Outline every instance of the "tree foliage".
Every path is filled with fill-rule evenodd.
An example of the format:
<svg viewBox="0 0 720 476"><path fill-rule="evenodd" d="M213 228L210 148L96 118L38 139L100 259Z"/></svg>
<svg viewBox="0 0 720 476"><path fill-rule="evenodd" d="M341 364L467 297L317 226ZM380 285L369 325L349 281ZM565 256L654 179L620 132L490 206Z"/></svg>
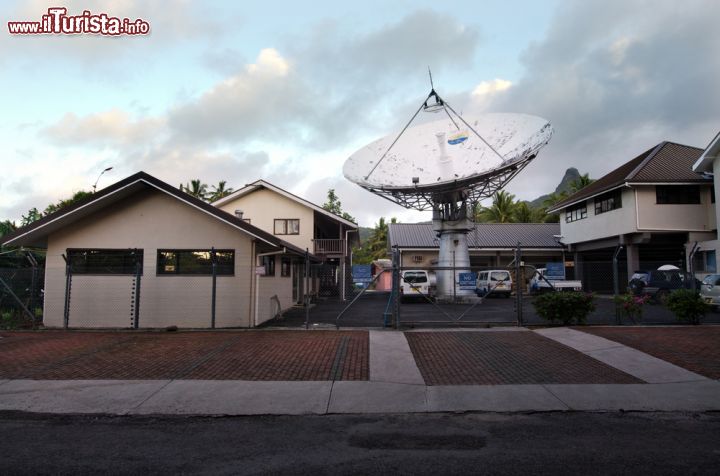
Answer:
<svg viewBox="0 0 720 476"><path fill-rule="evenodd" d="M0 221L0 236L3 236L8 234L16 230L17 228L14 221L6 220L4 221Z"/></svg>
<svg viewBox="0 0 720 476"><path fill-rule="evenodd" d="M516 201L515 196L503 190L499 191L493 196L491 205L487 207L475 206L472 211L472 215L477 223L551 223L560 221L558 214L548 214L547 210L557 203L565 199L594 182L586 172L571 183L569 189L558 193L554 192L547 196L540 207L535 207L524 201Z"/></svg>
<svg viewBox="0 0 720 476"><path fill-rule="evenodd" d="M63 199L53 204L48 205L43 212L43 216L46 216L59 210L75 203L93 195L93 192L91 192L80 190L82 191L75 192L72 197L67 199Z"/></svg>
<svg viewBox="0 0 720 476"><path fill-rule="evenodd" d="M353 262L357 264L370 264L374 260L388 258L388 224L383 216L375 225L373 230L367 240L358 247L353 249ZM394 224L398 221L393 217L389 222Z"/></svg>
<svg viewBox="0 0 720 476"><path fill-rule="evenodd" d="M327 193L327 200L322 206L322 208L349 221L357 223L354 217L348 213L342 210L342 204L337 195L336 194L335 189L329 189Z"/></svg>

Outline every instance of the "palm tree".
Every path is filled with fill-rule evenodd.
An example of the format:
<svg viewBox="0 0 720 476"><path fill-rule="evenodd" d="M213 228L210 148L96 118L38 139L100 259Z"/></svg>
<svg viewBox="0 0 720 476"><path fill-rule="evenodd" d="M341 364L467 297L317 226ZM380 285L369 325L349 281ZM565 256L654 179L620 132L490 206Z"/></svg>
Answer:
<svg viewBox="0 0 720 476"><path fill-rule="evenodd" d="M571 182L569 191L570 195L575 193L594 182L594 179L590 178L588 173L579 176L578 178Z"/></svg>
<svg viewBox="0 0 720 476"><path fill-rule="evenodd" d="M226 181L222 180L223 181L219 181L217 185L213 185L212 188L213 189L210 195L209 200L211 203L231 194L234 190L231 188L226 188Z"/></svg>
<svg viewBox="0 0 720 476"><path fill-rule="evenodd" d="M207 188L208 188L207 184L202 183L200 179L195 179L190 181L190 185L180 185L180 190L202 200L207 200L208 194Z"/></svg>
<svg viewBox="0 0 720 476"><path fill-rule="evenodd" d="M505 191L501 190L494 195L492 205L487 208L482 207L475 220L481 222L500 223L511 223L515 221L514 219L515 209L516 205L514 201L515 196Z"/></svg>

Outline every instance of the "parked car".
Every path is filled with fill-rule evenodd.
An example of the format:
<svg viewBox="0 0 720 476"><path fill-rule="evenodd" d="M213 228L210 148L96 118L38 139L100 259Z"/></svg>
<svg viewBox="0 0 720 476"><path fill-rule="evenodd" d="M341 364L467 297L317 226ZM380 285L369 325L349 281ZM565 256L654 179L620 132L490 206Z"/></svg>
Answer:
<svg viewBox="0 0 720 476"><path fill-rule="evenodd" d="M685 272L675 267L671 267L666 265L657 270L641 270L635 271L630 280L628 286L629 290L635 295L649 295L655 302L664 303L670 292L676 289L692 289L694 279L696 288L700 289L702 283Z"/></svg>
<svg viewBox="0 0 720 476"><path fill-rule="evenodd" d="M509 298L512 291L512 281L510 272L506 270L489 270L479 272L476 284L476 294L481 297L486 296L489 294Z"/></svg>
<svg viewBox="0 0 720 476"><path fill-rule="evenodd" d="M530 279L529 284L530 293L540 293L554 290L561 291L582 291L582 282L579 280L566 280L544 279L546 268L538 268Z"/></svg>
<svg viewBox="0 0 720 476"><path fill-rule="evenodd" d="M400 285L401 301L405 301L413 299L425 300L425 297L434 298L436 288L434 276L426 270L407 270L402 272L402 277Z"/></svg>
<svg viewBox="0 0 720 476"><path fill-rule="evenodd" d="M720 306L720 274L711 274L704 278L700 287L700 292L701 296L707 304L710 304L716 311Z"/></svg>

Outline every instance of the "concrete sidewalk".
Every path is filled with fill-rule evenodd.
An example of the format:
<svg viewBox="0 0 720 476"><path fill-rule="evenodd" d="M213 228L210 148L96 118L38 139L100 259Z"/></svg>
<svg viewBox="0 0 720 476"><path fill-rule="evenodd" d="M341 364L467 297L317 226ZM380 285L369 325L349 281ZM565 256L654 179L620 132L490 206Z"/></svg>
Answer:
<svg viewBox="0 0 720 476"><path fill-rule="evenodd" d="M522 385L426 385L408 344L405 333L394 331L369 331L369 381L260 381L214 380L0 380L0 410L15 410L33 412L63 413L225 415L371 413L438 412L478 411L495 412L566 411L720 411L720 383L607 339L566 328L554 328L535 331L524 330L553 340L648 383L642 384L558 384Z"/></svg>

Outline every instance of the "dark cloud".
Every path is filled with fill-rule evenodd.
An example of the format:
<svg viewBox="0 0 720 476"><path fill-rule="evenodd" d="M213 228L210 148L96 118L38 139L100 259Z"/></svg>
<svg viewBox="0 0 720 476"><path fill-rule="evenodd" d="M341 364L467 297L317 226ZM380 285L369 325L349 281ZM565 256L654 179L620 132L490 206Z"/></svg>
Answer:
<svg viewBox="0 0 720 476"><path fill-rule="evenodd" d="M720 77L720 58L717 54L720 37L716 19L720 16L720 2L634 2L612 1L608 2L575 2L563 5L552 21L545 39L529 47L522 56L526 70L522 78L509 90L497 94L483 110L533 113L550 119L557 131L551 143L541 154L537 163L531 166L515 180L510 189L519 195L532 197L555 186L566 167L575 166L597 178L663 140L670 140L703 147L717 131L717 113L720 109L720 93L716 78Z"/></svg>

